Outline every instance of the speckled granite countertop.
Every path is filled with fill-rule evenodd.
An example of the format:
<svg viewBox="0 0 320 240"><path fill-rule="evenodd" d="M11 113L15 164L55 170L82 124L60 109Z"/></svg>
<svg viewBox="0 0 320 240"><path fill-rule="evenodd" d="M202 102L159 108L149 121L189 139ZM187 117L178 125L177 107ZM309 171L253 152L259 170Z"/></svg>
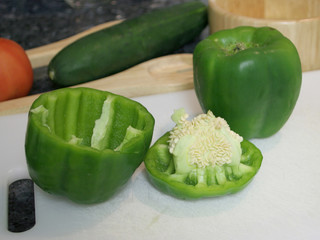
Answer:
<svg viewBox="0 0 320 240"><path fill-rule="evenodd" d="M0 37L11 39L19 43L26 50L57 41L76 34L96 25L106 22L118 19L128 19L137 16L155 9L189 1L191 0L92 0L53 0L49 1L45 0L0 0ZM48 80L46 68L34 69L35 78L34 85L30 93L31 94L47 91L57 88ZM196 43L207 35L206 30L194 41L175 52L193 52ZM203 0L204 3L208 2Z"/></svg>

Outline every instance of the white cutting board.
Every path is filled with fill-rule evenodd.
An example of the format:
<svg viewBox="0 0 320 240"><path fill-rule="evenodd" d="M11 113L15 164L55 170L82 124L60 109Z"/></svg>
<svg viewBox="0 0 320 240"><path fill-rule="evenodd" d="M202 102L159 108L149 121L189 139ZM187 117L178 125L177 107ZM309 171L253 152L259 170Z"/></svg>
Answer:
<svg viewBox="0 0 320 240"><path fill-rule="evenodd" d="M7 186L13 180L27 175L24 151L24 139L27 120L27 114L23 114L0 117L0 151L1 155L0 166L0 239L10 240L15 239L33 240L42 239L126 239L148 240L167 239L217 239L222 240L291 239L320 239L320 99L319 95L320 83L320 71L304 73L301 93L294 112L284 127L275 135L266 139L252 140L263 152L264 159L260 170L248 187L236 194L222 197L192 201L179 200L164 194L155 189L148 181L143 163L137 170L131 180L124 189L110 200L102 204L90 206L76 205L63 198L50 195L35 187L36 205L36 225L29 231L22 233L8 233L6 224ZM154 141L173 126L170 117L174 109L183 107L192 115L200 114L201 110L193 90L135 98L149 109L156 119Z"/></svg>

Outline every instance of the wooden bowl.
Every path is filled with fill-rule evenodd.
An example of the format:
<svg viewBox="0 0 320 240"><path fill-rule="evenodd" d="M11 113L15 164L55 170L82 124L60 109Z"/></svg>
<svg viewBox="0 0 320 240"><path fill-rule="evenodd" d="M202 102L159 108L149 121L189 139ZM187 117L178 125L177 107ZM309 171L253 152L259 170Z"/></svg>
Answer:
<svg viewBox="0 0 320 240"><path fill-rule="evenodd" d="M320 0L209 0L209 17L210 33L225 29L246 25L259 27L264 26L269 26L277 29L294 43L299 53L303 71L308 71L320 69Z"/></svg>

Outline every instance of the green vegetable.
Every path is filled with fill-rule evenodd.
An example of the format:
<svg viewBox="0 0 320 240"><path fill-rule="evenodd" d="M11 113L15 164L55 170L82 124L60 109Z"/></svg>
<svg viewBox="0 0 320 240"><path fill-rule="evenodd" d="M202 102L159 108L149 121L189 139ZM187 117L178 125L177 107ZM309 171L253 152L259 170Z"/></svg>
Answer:
<svg viewBox="0 0 320 240"><path fill-rule="evenodd" d="M194 199L208 197L218 196L236 192L244 188L255 175L261 166L262 158L261 152L254 145L237 134L230 129L226 121L220 117L216 118L210 110L207 114L202 114L196 117L191 121L187 120L188 116L183 109L175 112L172 118L176 123L175 127L160 138L149 150L144 161L147 171L153 184L162 191L182 199Z"/></svg>
<svg viewBox="0 0 320 240"><path fill-rule="evenodd" d="M198 1L180 4L169 8L153 11L135 18L126 20L114 26L91 34L80 39L66 47L55 56L49 64L48 69L50 78L56 83L63 86L68 86L101 78L124 70L137 64L150 59L171 53L197 37L207 24L207 6Z"/></svg>
<svg viewBox="0 0 320 240"><path fill-rule="evenodd" d="M154 117L139 103L118 95L88 88L76 88L72 89L66 88L42 94L33 104L30 109L26 136L25 147L28 168L32 180L43 190L51 193L66 196L77 203L97 203L107 200L125 184L142 161L150 145L154 126Z"/></svg>
<svg viewBox="0 0 320 240"><path fill-rule="evenodd" d="M302 75L300 59L297 51L293 43L278 31L268 27L257 28L251 27L239 27L233 29L223 30L215 33L200 42L196 47L193 58L194 68L194 86L199 101L204 111L212 110L216 116L220 116L226 120L232 129L247 139L268 137L279 131L289 118L294 108L300 92Z"/></svg>

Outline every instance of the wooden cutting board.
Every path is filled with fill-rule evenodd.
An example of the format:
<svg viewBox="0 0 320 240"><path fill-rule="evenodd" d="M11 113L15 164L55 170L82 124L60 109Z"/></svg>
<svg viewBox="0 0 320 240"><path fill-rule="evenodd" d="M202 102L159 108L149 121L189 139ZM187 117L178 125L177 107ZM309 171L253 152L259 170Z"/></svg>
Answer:
<svg viewBox="0 0 320 240"><path fill-rule="evenodd" d="M134 97L157 94L168 92L179 91L193 88L193 75L192 54L174 54L153 59L140 64L117 74L93 81L86 83L73 86L74 87L88 87L108 91L128 97ZM81 37L94 32L121 22L122 21L113 21L96 26L90 29L66 39L50 44L26 51L33 67L34 68L46 66L50 61L62 48ZM33 102L39 95L39 94L29 96L6 101L0 103L0 116L27 112Z"/></svg>

